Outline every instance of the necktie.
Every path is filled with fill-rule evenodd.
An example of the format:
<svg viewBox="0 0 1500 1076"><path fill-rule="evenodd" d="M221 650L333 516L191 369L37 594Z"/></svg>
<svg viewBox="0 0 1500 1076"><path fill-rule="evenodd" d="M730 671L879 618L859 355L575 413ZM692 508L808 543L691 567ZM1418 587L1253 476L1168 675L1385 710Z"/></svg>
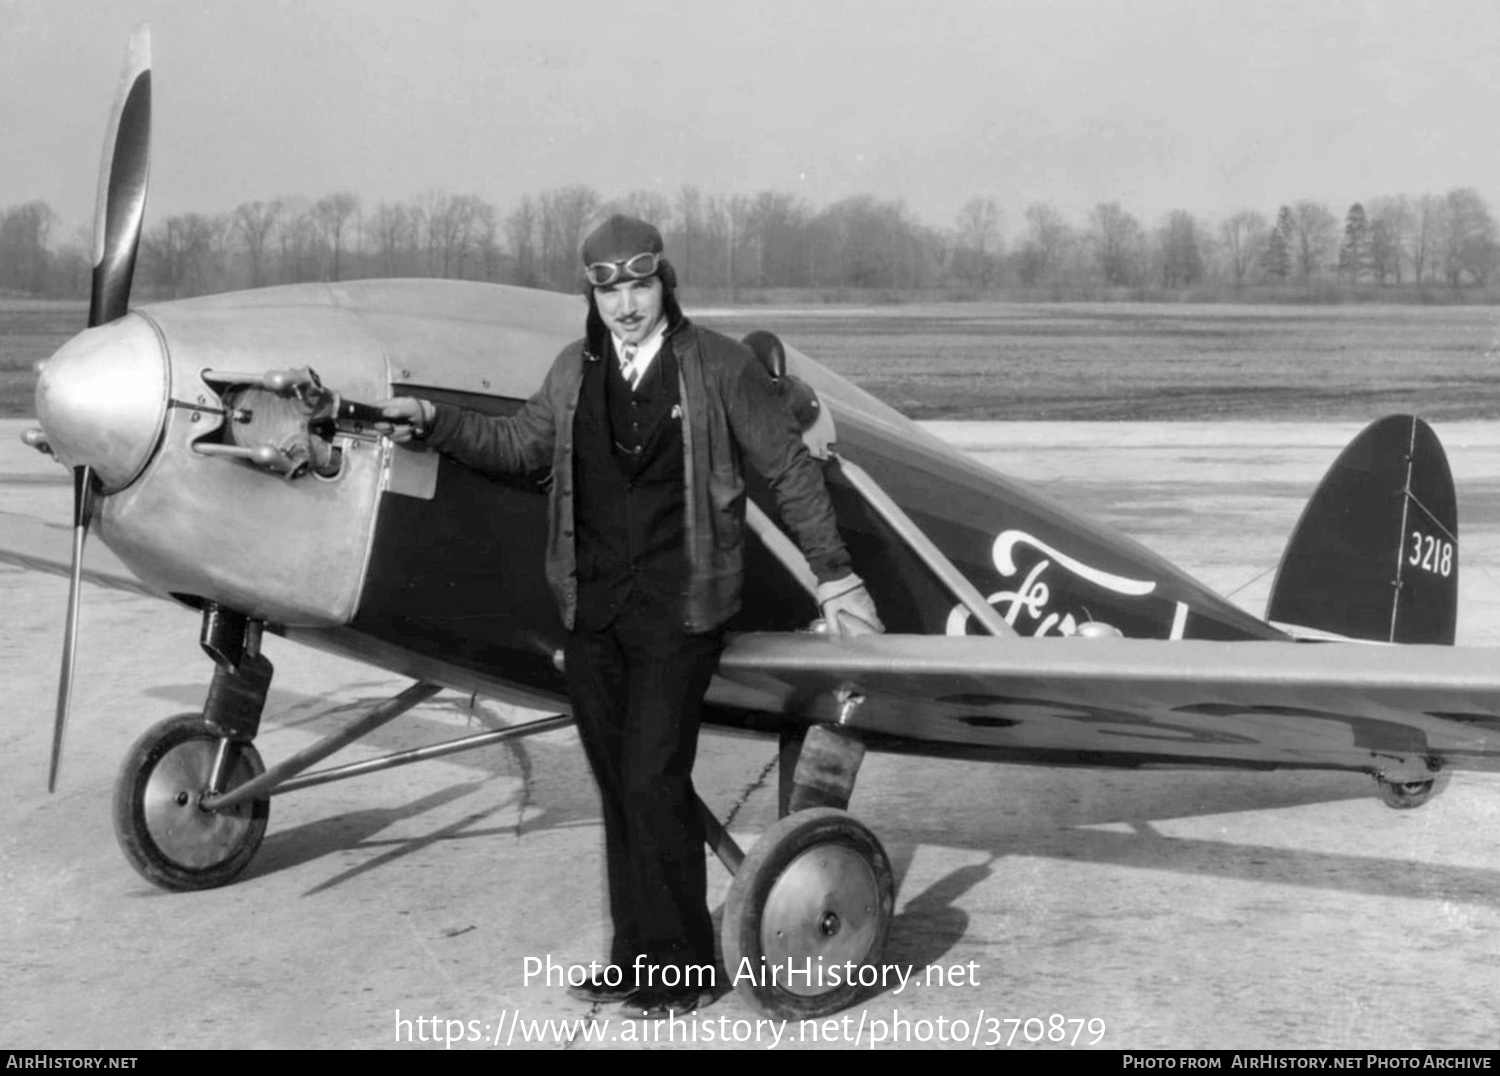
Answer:
<svg viewBox="0 0 1500 1076"><path fill-rule="evenodd" d="M636 345L628 344L623 346L621 361L621 372L633 391L638 387L641 379L641 371L635 367L634 362L638 349Z"/></svg>

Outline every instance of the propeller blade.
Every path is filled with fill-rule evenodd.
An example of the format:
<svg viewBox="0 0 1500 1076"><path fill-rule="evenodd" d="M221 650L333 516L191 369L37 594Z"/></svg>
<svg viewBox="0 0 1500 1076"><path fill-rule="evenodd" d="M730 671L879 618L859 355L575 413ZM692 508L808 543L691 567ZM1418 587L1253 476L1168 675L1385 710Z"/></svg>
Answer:
<svg viewBox="0 0 1500 1076"><path fill-rule="evenodd" d="M122 317L127 311L145 207L149 162L149 139L151 92L149 28L143 23L132 32L105 141L97 191L94 238L94 262L89 320L90 328Z"/></svg>
<svg viewBox="0 0 1500 1076"><path fill-rule="evenodd" d="M70 705L72 684L75 662L84 545L93 505L93 480L90 467L78 467L73 470L74 486L74 525L68 606L48 783L48 793L55 791L67 718Z"/></svg>
<svg viewBox="0 0 1500 1076"><path fill-rule="evenodd" d="M141 24L131 34L105 140L97 191L94 236L94 259L88 327L93 328L121 318L127 311L143 221L149 168L150 86L150 46L148 26ZM55 790L70 703L75 666L84 547L94 504L94 476L90 466L74 467L74 523L69 595L48 785L49 793Z"/></svg>

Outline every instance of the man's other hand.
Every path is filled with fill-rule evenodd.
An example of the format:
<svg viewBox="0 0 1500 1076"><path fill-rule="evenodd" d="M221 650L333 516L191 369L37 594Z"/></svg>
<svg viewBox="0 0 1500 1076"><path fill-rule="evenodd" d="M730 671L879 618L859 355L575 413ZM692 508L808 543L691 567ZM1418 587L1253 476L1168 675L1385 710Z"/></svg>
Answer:
<svg viewBox="0 0 1500 1076"><path fill-rule="evenodd" d="M885 628L879 617L874 603L859 576L853 573L838 580L819 584L817 590L818 603L831 633L842 635L854 635L884 632Z"/></svg>

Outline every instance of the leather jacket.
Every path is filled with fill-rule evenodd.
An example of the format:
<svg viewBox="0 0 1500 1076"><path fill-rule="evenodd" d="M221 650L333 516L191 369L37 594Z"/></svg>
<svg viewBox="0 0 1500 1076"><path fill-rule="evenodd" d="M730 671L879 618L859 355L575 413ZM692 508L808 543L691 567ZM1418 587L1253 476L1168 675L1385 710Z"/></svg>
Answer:
<svg viewBox="0 0 1500 1076"><path fill-rule="evenodd" d="M746 503L743 460L764 477L774 492L782 518L821 583L849 574L851 561L840 537L819 464L807 450L791 414L764 368L744 345L682 319L667 338L678 361L686 491L686 540L689 571L683 627L692 634L720 628L740 608ZM566 628L574 627L578 589L574 543L573 428L586 363L602 361L583 338L560 351L538 392L512 416L495 417L439 403L426 439L430 445L481 471L515 474L551 465L546 573Z"/></svg>

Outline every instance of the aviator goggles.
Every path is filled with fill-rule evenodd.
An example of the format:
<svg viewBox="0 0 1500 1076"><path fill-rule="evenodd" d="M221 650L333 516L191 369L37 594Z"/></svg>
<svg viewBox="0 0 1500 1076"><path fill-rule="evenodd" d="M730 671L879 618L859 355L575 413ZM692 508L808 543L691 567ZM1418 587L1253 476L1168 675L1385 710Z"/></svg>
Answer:
<svg viewBox="0 0 1500 1076"><path fill-rule="evenodd" d="M657 274L662 254L653 252L644 252L620 261L604 261L592 263L585 267L585 276L592 287L609 287L622 279L633 280L641 280Z"/></svg>

